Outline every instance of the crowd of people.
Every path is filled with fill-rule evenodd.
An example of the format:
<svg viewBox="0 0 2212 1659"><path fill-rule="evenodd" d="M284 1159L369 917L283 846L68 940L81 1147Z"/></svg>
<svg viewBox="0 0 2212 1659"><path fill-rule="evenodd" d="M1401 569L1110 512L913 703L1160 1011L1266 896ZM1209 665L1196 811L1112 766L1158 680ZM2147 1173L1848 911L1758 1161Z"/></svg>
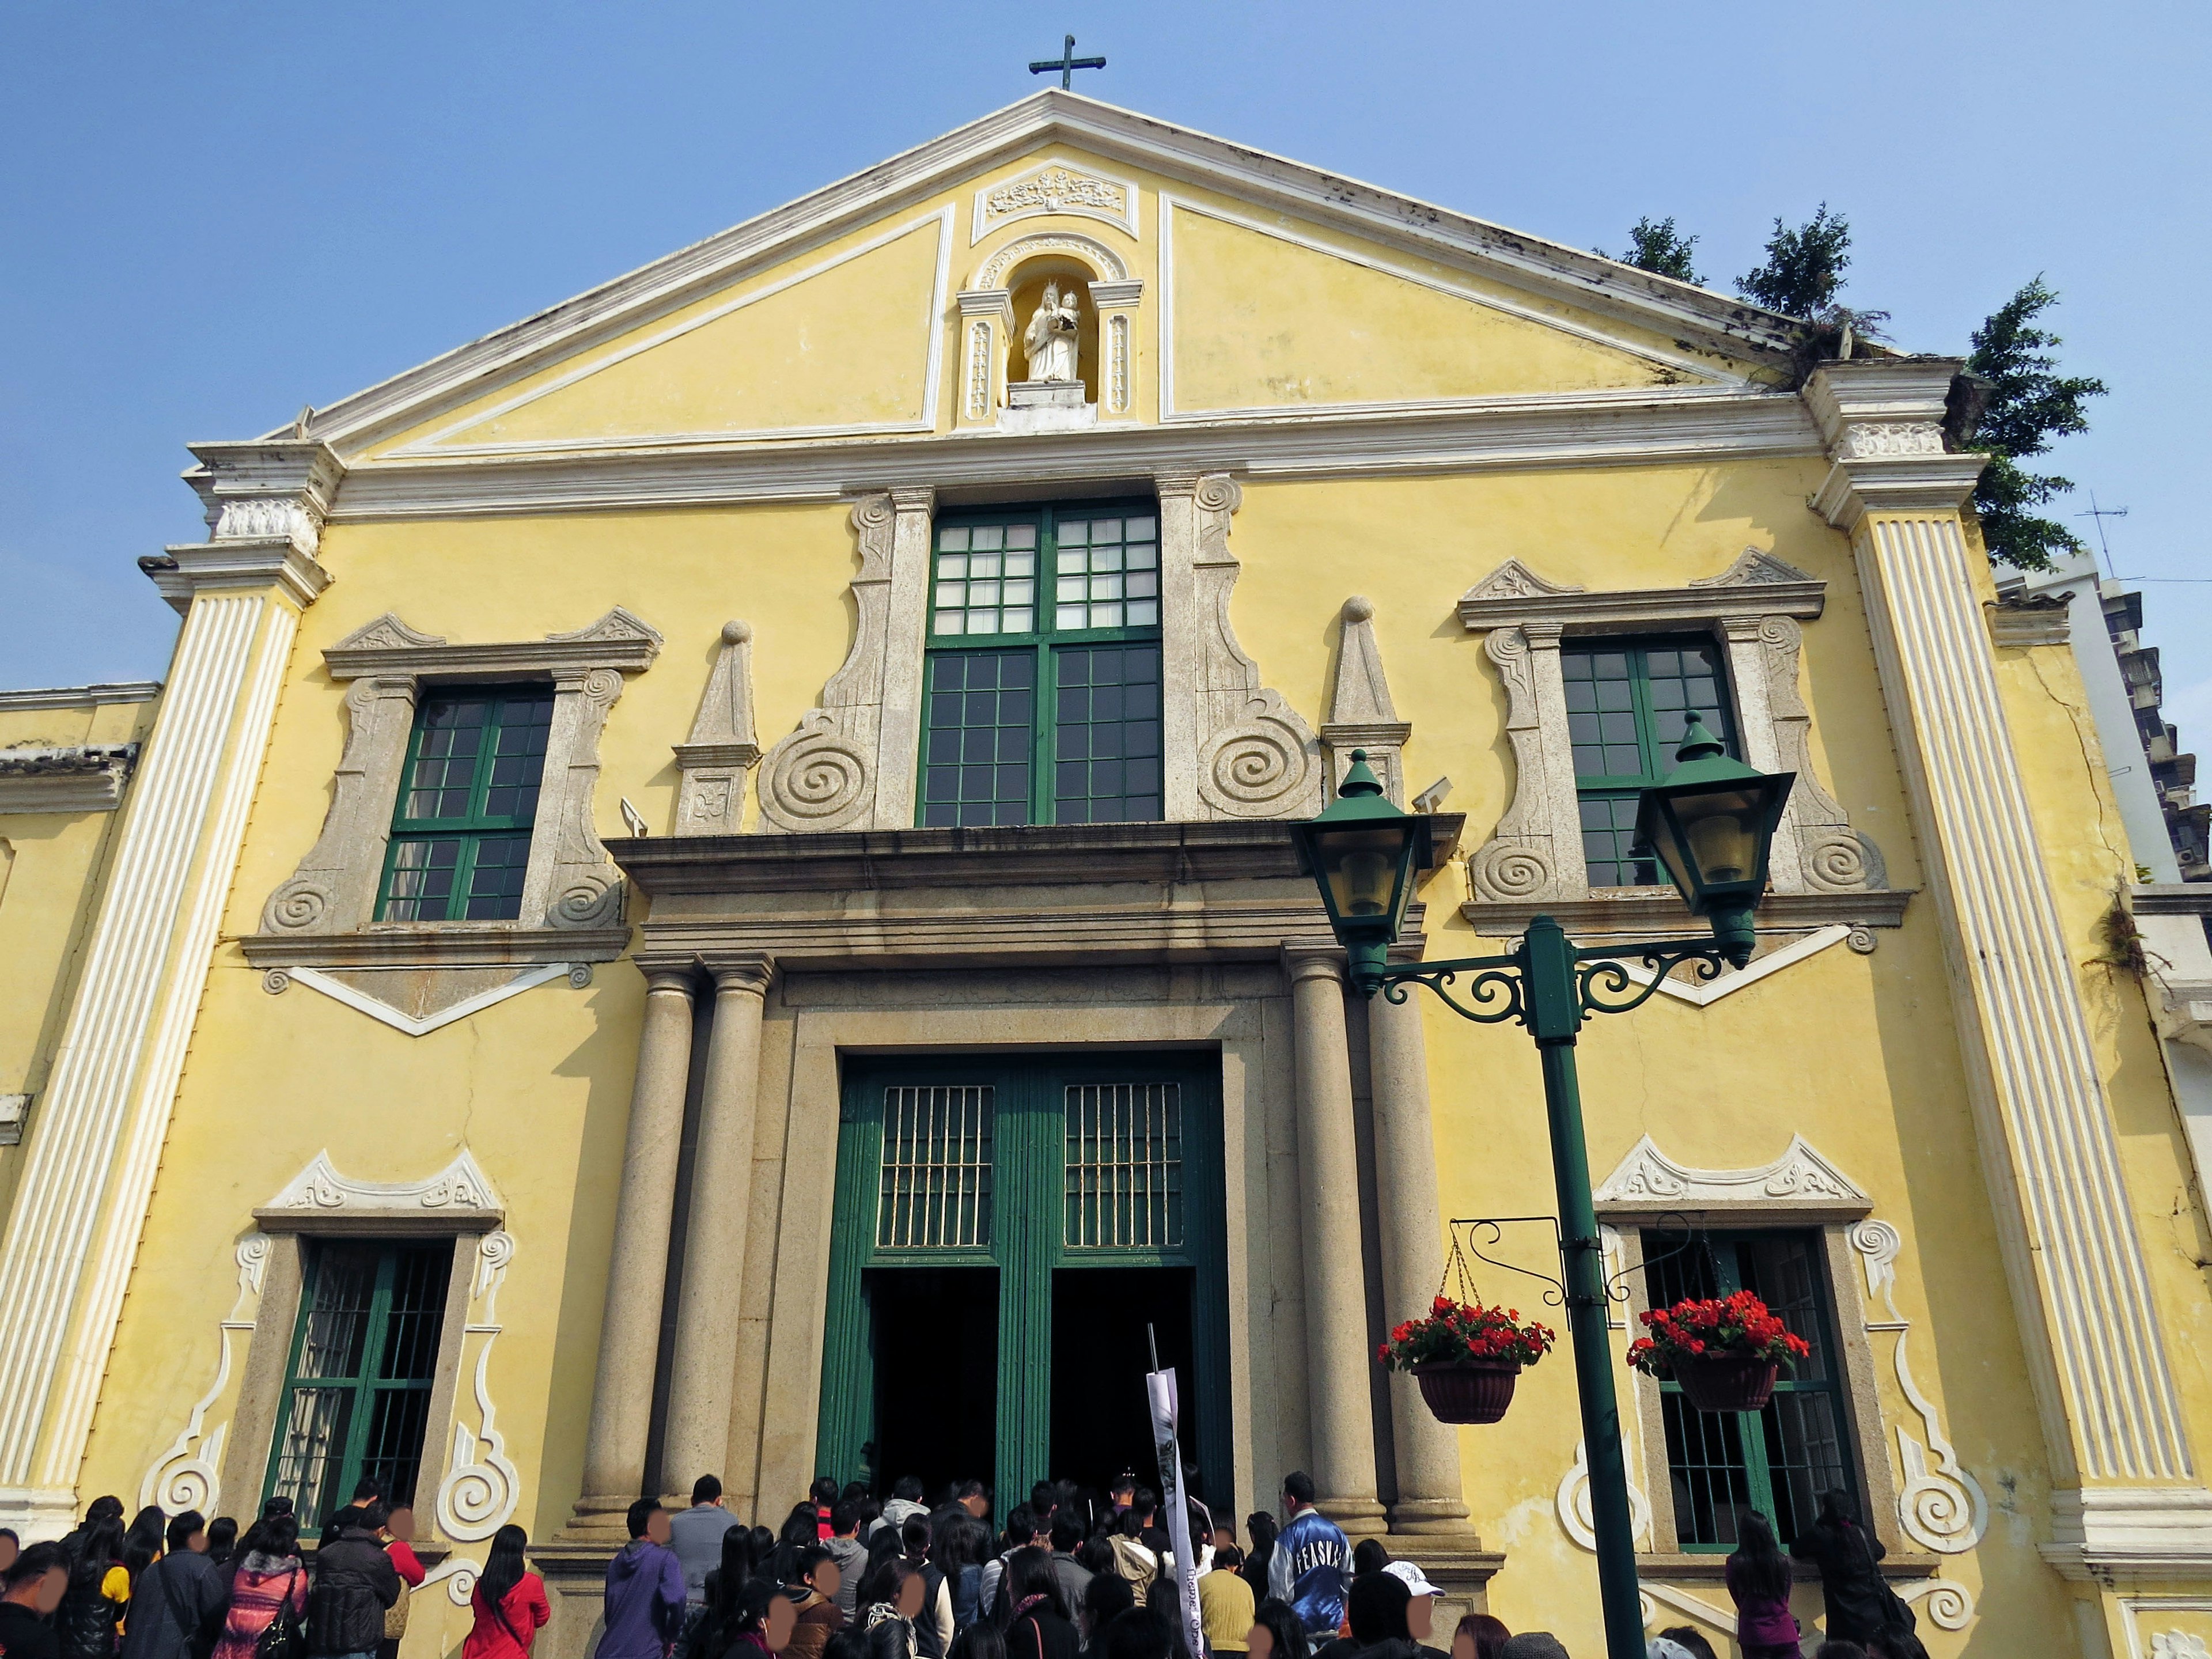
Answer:
<svg viewBox="0 0 2212 1659"><path fill-rule="evenodd" d="M331 1517L312 1551L301 1549L301 1523L289 1497L272 1497L242 1534L235 1519L144 1507L126 1527L121 1500L107 1495L93 1501L82 1523L61 1540L23 1546L14 1531L0 1528L0 1659L395 1659L407 1622L407 1597L428 1575L405 1538L411 1528L407 1511L390 1510L376 1481L363 1480L350 1503ZM526 1534L511 1524L496 1533L471 1595L475 1618L462 1659L526 1659L534 1634L550 1617L541 1580L526 1570Z"/></svg>
<svg viewBox="0 0 2212 1659"><path fill-rule="evenodd" d="M629 1541L609 1562L598 1659L1570 1659L1558 1637L1470 1613L1435 1647L1437 1588L1414 1562L1391 1559L1380 1540L1352 1540L1316 1506L1313 1482L1297 1472L1285 1480L1280 1510L1246 1516L1245 1540L1194 1500L1188 1518L1198 1607L1196 1649L1178 1610L1181 1576L1158 1495L1126 1476L1102 1496L1065 1482L1039 1483L995 1530L981 1483L956 1482L929 1506L919 1480L902 1479L881 1503L862 1487L820 1480L777 1528L746 1524L726 1508L719 1480L703 1476L680 1511L641 1498L626 1516ZM428 1575L408 1541L410 1519L366 1480L307 1553L290 1499L273 1497L242 1535L234 1519L145 1507L126 1527L120 1499L101 1497L65 1539L25 1547L0 1528L0 1659L396 1659L411 1592ZM1789 1607L1797 1559L1820 1572L1827 1628L1815 1659L1925 1659L1909 1607L1889 1589L1878 1565L1884 1551L1839 1491L1784 1553L1763 1516L1744 1516L1725 1572L1743 1659L1802 1659L1803 1634ZM527 1534L512 1523L498 1529L470 1593L472 1622L459 1659L526 1659L551 1612L542 1580L526 1568ZM1687 1626L1659 1632L1647 1659L1717 1659L1706 1638Z"/></svg>
<svg viewBox="0 0 2212 1659"><path fill-rule="evenodd" d="M690 1507L672 1512L641 1498L628 1515L630 1541L609 1565L600 1659L1569 1659L1565 1646L1550 1632L1514 1632L1489 1613L1469 1613L1435 1647L1437 1588L1414 1562L1391 1559L1380 1540L1352 1540L1316 1507L1311 1479L1297 1472L1285 1480L1280 1511L1246 1516L1245 1543L1194 1500L1188 1519L1199 1607L1199 1654L1177 1613L1179 1574L1158 1496L1126 1475L1103 1496L1065 1482L1041 1483L994 1528L987 1490L977 1481L956 1482L927 1505L921 1481L901 1479L880 1503L863 1486L821 1479L775 1528L746 1523L729 1510L714 1476L696 1482ZM1825 1501L1820 1522L1794 1541L1793 1553L1819 1568L1826 1597L1827 1635L1817 1659L1924 1659L1908 1608L1881 1580L1881 1545L1865 1533L1840 1492ZM1762 1517L1751 1516L1726 1569L1745 1659L1801 1659L1801 1632L1788 1605L1796 1568ZM1649 1659L1717 1659L1705 1637L1686 1625L1662 1632L1650 1642Z"/></svg>

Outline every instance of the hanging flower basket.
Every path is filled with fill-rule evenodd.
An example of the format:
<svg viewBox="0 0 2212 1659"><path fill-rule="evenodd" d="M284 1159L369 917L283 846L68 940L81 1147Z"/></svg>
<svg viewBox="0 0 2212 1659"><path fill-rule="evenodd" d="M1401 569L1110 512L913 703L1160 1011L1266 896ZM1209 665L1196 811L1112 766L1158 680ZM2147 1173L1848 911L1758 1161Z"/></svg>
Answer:
<svg viewBox="0 0 2212 1659"><path fill-rule="evenodd" d="M1441 1422L1448 1424L1490 1424L1501 1420L1510 1404L1522 1366L1517 1363L1465 1360L1413 1364L1410 1369L1431 1413Z"/></svg>
<svg viewBox="0 0 2212 1659"><path fill-rule="evenodd" d="M1631 1344L1626 1363L1649 1375L1677 1382L1691 1407L1701 1412L1758 1411L1771 1395L1780 1365L1808 1356L1809 1345L1790 1331L1755 1293L1740 1291L1721 1299L1685 1299L1667 1309L1649 1310L1639 1316L1650 1334Z"/></svg>
<svg viewBox="0 0 2212 1659"><path fill-rule="evenodd" d="M1676 1361L1673 1376L1692 1407L1699 1412L1714 1413L1760 1410L1771 1397L1778 1376L1778 1362L1747 1356L1707 1356Z"/></svg>
<svg viewBox="0 0 2212 1659"><path fill-rule="evenodd" d="M1501 1419L1510 1402L1519 1371L1549 1351L1556 1338L1549 1328L1535 1322L1522 1322L1516 1310L1487 1307L1479 1302L1461 1303L1439 1295L1427 1316L1399 1324L1378 1350L1376 1358L1387 1370L1408 1370L1417 1379L1425 1402L1440 1421L1449 1423L1492 1423Z"/></svg>

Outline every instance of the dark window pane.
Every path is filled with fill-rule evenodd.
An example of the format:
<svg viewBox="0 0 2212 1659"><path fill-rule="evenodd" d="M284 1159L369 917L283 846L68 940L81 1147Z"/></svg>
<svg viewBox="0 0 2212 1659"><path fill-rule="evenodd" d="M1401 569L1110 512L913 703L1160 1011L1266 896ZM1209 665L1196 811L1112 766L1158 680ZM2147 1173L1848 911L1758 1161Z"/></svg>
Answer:
<svg viewBox="0 0 2212 1659"><path fill-rule="evenodd" d="M942 653L930 659L930 683L935 689L928 702L921 821L928 827L1027 823L1034 693L1033 651Z"/></svg>
<svg viewBox="0 0 2212 1659"><path fill-rule="evenodd" d="M1158 757L1160 746L1158 655L1157 649L1104 646L1060 647L1054 657L1059 690L1054 738L1059 762L1054 773L1054 817L1062 823L1156 820L1160 815L1157 762L1149 760L1142 768L1124 768L1123 756Z"/></svg>

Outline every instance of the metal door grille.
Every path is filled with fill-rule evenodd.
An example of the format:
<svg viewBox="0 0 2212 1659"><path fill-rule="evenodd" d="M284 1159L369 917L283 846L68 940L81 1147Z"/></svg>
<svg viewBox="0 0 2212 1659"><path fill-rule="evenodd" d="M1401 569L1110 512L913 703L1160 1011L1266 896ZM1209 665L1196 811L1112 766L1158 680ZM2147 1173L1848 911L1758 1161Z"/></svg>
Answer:
<svg viewBox="0 0 2212 1659"><path fill-rule="evenodd" d="M877 1246L881 1249L988 1248L990 1241L993 1089L989 1086L891 1086L885 1090Z"/></svg>
<svg viewBox="0 0 2212 1659"><path fill-rule="evenodd" d="M1068 1085L1066 1089L1065 1246L1071 1249L1180 1249L1183 1243L1180 1085L1159 1084Z"/></svg>

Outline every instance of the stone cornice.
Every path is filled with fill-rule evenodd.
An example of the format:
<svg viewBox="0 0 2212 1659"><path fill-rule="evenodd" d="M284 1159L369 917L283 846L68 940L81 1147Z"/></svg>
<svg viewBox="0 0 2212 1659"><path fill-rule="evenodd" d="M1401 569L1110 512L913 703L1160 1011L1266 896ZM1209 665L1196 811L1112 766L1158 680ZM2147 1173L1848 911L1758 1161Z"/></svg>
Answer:
<svg viewBox="0 0 2212 1659"><path fill-rule="evenodd" d="M1783 616L1811 620L1823 614L1826 583L1756 550L1747 551L1723 574L1675 588L1596 591L1552 584L1511 560L1468 590L1457 603L1460 619L1471 632L1536 623L1567 628L1638 630L1650 627L1709 623L1724 615Z"/></svg>
<svg viewBox="0 0 2212 1659"><path fill-rule="evenodd" d="M124 787L140 752L138 744L0 749L0 813L66 812L112 811L120 804Z"/></svg>
<svg viewBox="0 0 2212 1659"><path fill-rule="evenodd" d="M236 538L167 547L165 556L142 558L139 568L152 580L161 597L181 615L189 611L194 594L204 591L276 588L301 609L313 603L332 580L312 553L289 535Z"/></svg>
<svg viewBox="0 0 2212 1659"><path fill-rule="evenodd" d="M1587 945L1620 936L1704 938L1711 932L1672 890L1613 890L1615 896L1583 898L1464 902L1460 915L1484 938L1500 939L1518 936L1538 914L1552 915L1571 936ZM1890 928L1901 927L1913 889L1869 891L1769 893L1757 909L1758 930L1763 933L1796 933L1828 926Z"/></svg>
<svg viewBox="0 0 2212 1659"><path fill-rule="evenodd" d="M658 631L618 605L597 622L574 632L554 634L537 641L456 645L418 632L389 612L324 651L325 662L333 679L380 678L492 678L532 673L579 674L604 667L628 673L641 672L653 662L664 641Z"/></svg>
<svg viewBox="0 0 2212 1659"><path fill-rule="evenodd" d="M2191 883L2143 884L2132 886L2130 891L2130 908L2136 915L2212 915L2212 882Z"/></svg>
<svg viewBox="0 0 2212 1659"><path fill-rule="evenodd" d="M1310 883L1284 823L1262 821L1208 821L616 839L606 843L610 854L645 893L719 895L1107 884L1137 882L1178 884L1273 879ZM1440 867L1456 845L1465 817L1449 812L1432 817L1431 869Z"/></svg>
<svg viewBox="0 0 2212 1659"><path fill-rule="evenodd" d="M1951 452L1944 429L1949 390L1965 364L1958 358L1921 356L1830 362L1818 368L1803 387L1803 400L1817 422L1833 465L1809 505L1829 523L1850 534L1867 513L1948 514L1960 509L1988 459L1980 453Z"/></svg>
<svg viewBox="0 0 2212 1659"><path fill-rule="evenodd" d="M300 967L332 968L476 967L611 961L622 956L631 932L627 926L601 928L525 928L508 923L379 924L361 931L333 933L258 933L242 936L236 941L248 963L266 970Z"/></svg>
<svg viewBox="0 0 2212 1659"><path fill-rule="evenodd" d="M0 710L31 710L97 708L106 705L149 702L161 695L161 682L97 683L87 685L0 691Z"/></svg>
<svg viewBox="0 0 2212 1659"><path fill-rule="evenodd" d="M210 532L218 530L226 507L240 502L270 500L295 500L319 520L329 513L345 467L331 447L319 440L268 437L240 441L204 441L188 446L201 464L184 475L202 500Z"/></svg>
<svg viewBox="0 0 2212 1659"><path fill-rule="evenodd" d="M1693 389L1390 404L1327 413L1185 420L1169 427L1110 423L1078 432L1019 435L986 429L885 439L605 447L483 457L363 461L350 468L331 517L341 524L453 515L609 510L631 507L838 501L860 485L933 484L943 489L1023 488L1139 480L1163 471L1234 471L1250 478L1309 478L1438 471L1820 455L1820 436L1802 399L1787 393Z"/></svg>

